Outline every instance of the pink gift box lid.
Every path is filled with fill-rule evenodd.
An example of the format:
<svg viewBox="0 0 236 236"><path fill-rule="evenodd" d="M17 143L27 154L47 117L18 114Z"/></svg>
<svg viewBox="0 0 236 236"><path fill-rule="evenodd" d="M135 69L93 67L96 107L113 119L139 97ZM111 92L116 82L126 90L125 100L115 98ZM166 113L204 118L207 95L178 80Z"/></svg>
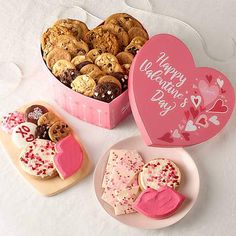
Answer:
<svg viewBox="0 0 236 236"><path fill-rule="evenodd" d="M150 40L149 39L136 55L131 67L129 78L129 98L132 111L137 125L146 144L150 146L179 147L194 145L205 141L219 133L227 123L234 109L235 99L234 90L230 82L224 74L215 69L207 67L197 67L194 62L193 56L185 44L180 40L172 35L164 34L154 35Z"/></svg>

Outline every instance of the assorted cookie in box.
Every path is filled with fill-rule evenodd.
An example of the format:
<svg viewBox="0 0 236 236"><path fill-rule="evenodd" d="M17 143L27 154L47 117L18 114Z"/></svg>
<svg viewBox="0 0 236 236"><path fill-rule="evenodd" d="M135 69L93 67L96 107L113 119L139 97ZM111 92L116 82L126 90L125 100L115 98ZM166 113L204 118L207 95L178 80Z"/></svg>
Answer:
<svg viewBox="0 0 236 236"><path fill-rule="evenodd" d="M136 19L130 15L125 13L118 13L110 16L104 21L93 29L89 30L85 23L75 19L62 19L57 21L43 33L41 40L42 66L45 73L43 76L50 83L52 99L61 107L69 113L74 116L89 123L105 128L111 129L118 125L120 121L127 117L131 112L128 95L128 81L131 64L135 56L139 50L149 38L148 34L142 24Z"/></svg>
<svg viewBox="0 0 236 236"><path fill-rule="evenodd" d="M41 44L43 56L47 66L58 80L66 86L83 95L105 102L109 103L127 89L128 85L128 76L130 67L134 57L138 51L148 39L148 34L140 22L130 15L123 13L118 13L110 16L100 25L93 29L89 30L84 22L74 19L65 19L59 20L43 34Z"/></svg>
<svg viewBox="0 0 236 236"><path fill-rule="evenodd" d="M39 181L44 180L45 184L48 184L49 179L54 181L49 184L58 184L55 192L60 191L69 185L78 180L83 176L87 175L88 157L82 145L73 132L72 128L61 118L53 111L49 105L41 104L35 104L31 105L17 111L11 112L1 117L0 124L1 131L0 134L1 143L7 142L4 146L11 155L11 157L16 166L22 170L29 181L35 179ZM60 181L65 181L65 183L61 183ZM39 182L33 182L37 185ZM49 191L51 195L54 193Z"/></svg>

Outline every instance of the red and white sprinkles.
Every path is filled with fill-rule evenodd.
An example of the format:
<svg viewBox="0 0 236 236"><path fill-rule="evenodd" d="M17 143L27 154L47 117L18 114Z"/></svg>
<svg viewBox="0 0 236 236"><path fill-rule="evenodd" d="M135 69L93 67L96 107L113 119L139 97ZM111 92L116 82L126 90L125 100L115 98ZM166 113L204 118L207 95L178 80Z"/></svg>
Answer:
<svg viewBox="0 0 236 236"><path fill-rule="evenodd" d="M23 113L16 111L12 112L11 112L6 115L3 116L0 122L0 125L2 129L6 132L10 134L12 133L13 128L22 123L25 122L25 118Z"/></svg>
<svg viewBox="0 0 236 236"><path fill-rule="evenodd" d="M159 158L151 161L144 165L142 170L139 174L139 182L140 186L142 189L146 189L149 187L157 190L159 188L162 186L167 186L175 189L176 188L180 185L181 178L181 174L179 169L174 162L165 158Z"/></svg>
<svg viewBox="0 0 236 236"><path fill-rule="evenodd" d="M110 153L107 165L105 172L103 181L102 186L105 189L101 198L113 207L116 215L125 214L131 213L135 211L132 206L138 194L139 190L137 179L137 174L142 168L144 164L142 158L137 151L133 150L111 150Z"/></svg>
<svg viewBox="0 0 236 236"><path fill-rule="evenodd" d="M48 140L39 139L35 139L35 140L27 145L20 155L20 164L24 171L33 176L44 178L52 176L56 173L56 170L53 161L54 155L55 157L55 152L54 143Z"/></svg>

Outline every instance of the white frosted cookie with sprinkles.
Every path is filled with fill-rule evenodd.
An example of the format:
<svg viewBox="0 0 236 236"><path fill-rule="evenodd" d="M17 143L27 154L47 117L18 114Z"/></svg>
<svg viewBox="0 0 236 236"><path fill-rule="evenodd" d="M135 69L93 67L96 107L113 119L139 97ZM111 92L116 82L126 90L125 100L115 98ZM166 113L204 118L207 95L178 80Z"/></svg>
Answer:
<svg viewBox="0 0 236 236"><path fill-rule="evenodd" d="M152 160L144 165L141 171L138 176L139 184L142 190L149 188L156 189L156 190L163 186L167 186L172 188L175 189L180 185L181 177L181 173L177 165L172 161L168 159L164 158L158 158L153 160Z"/></svg>
<svg viewBox="0 0 236 236"><path fill-rule="evenodd" d="M55 150L55 144L52 142L48 140L40 139L35 139L35 140L27 145L21 153L19 158L20 164L20 165L25 172L34 177L36 177L40 179L46 179L51 178L57 175L57 173L53 160L56 153Z"/></svg>

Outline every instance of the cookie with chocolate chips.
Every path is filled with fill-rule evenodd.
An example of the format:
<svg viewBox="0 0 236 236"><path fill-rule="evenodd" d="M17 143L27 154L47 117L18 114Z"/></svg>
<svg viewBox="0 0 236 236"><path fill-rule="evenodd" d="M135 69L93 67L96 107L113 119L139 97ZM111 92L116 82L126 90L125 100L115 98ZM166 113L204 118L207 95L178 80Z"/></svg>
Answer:
<svg viewBox="0 0 236 236"><path fill-rule="evenodd" d="M62 139L67 136L71 133L71 129L70 128L65 122L61 121L58 121L56 122L50 127L48 132L49 134L50 139L54 142L56 142L60 140L61 139Z"/></svg>
<svg viewBox="0 0 236 236"><path fill-rule="evenodd" d="M95 87L93 96L95 99L109 103L110 102L121 94L121 90L119 86L116 84L111 82L107 82L105 83L101 83L99 84Z"/></svg>
<svg viewBox="0 0 236 236"><path fill-rule="evenodd" d="M120 82L122 87L122 91L125 91L128 87L128 76L126 74L119 72L114 72L116 73L112 73L111 76L115 77Z"/></svg>
<svg viewBox="0 0 236 236"><path fill-rule="evenodd" d="M59 81L68 87L71 88L71 83L79 74L80 76L80 72L76 69L68 69L66 70L58 77Z"/></svg>
<svg viewBox="0 0 236 236"><path fill-rule="evenodd" d="M41 126L37 126L35 136L36 138L50 140L50 138L48 132L49 129L48 129L47 125L39 125Z"/></svg>
<svg viewBox="0 0 236 236"><path fill-rule="evenodd" d="M25 112L25 115L26 121L36 124L37 124L38 121L40 117L44 114L48 112L48 109L45 107L41 105L33 105L29 107L28 107Z"/></svg>

